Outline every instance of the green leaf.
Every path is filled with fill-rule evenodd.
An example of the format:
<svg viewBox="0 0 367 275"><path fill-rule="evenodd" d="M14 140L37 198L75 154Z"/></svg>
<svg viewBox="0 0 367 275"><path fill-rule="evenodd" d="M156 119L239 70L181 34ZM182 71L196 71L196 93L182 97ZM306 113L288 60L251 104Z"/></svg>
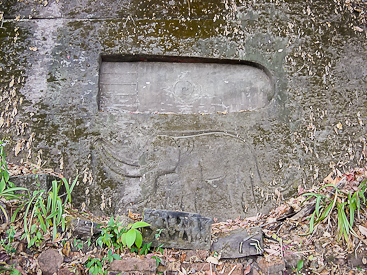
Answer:
<svg viewBox="0 0 367 275"><path fill-rule="evenodd" d="M57 233L57 228L56 219L57 218L53 217L53 241L56 237Z"/></svg>
<svg viewBox="0 0 367 275"><path fill-rule="evenodd" d="M68 181L64 178L62 178L62 180L64 184L67 194L67 201L66 199L64 205L68 200L70 204L71 202L71 194L69 185Z"/></svg>
<svg viewBox="0 0 367 275"><path fill-rule="evenodd" d="M50 211L52 203L52 197L49 193L47 201L47 205L46 212L48 213Z"/></svg>
<svg viewBox="0 0 367 275"><path fill-rule="evenodd" d="M7 166L6 168L3 172L3 176L5 180L5 182L8 182L9 180L9 174L7 170Z"/></svg>
<svg viewBox="0 0 367 275"><path fill-rule="evenodd" d="M319 217L319 213L321 198L323 197L319 196L316 198L316 204L315 209L317 217Z"/></svg>
<svg viewBox="0 0 367 275"><path fill-rule="evenodd" d="M96 243L101 247L103 247L103 243L102 236L101 236L97 239Z"/></svg>
<svg viewBox="0 0 367 275"><path fill-rule="evenodd" d="M141 221L135 223L130 227L133 229L145 227L151 226L151 225L145 222Z"/></svg>
<svg viewBox="0 0 367 275"><path fill-rule="evenodd" d="M63 216L61 220L62 227L62 231L65 232L65 227L66 227L65 223L65 219Z"/></svg>
<svg viewBox="0 0 367 275"><path fill-rule="evenodd" d="M0 195L2 195L2 193L6 186L6 183L4 177L2 177L0 183Z"/></svg>
<svg viewBox="0 0 367 275"><path fill-rule="evenodd" d="M19 187L11 187L13 188L8 188L3 192L7 192L8 194L8 192L23 191L28 191L28 190L27 188ZM20 194L18 195L17 193L17 196L27 196L25 195Z"/></svg>
<svg viewBox="0 0 367 275"><path fill-rule="evenodd" d="M57 192L58 194L57 189L57 181L55 180L53 181L52 182L52 206L51 211L54 212L56 207L56 204Z"/></svg>
<svg viewBox="0 0 367 275"><path fill-rule="evenodd" d="M121 236L121 242L125 247L126 245L126 234L128 233L123 233Z"/></svg>
<svg viewBox="0 0 367 275"><path fill-rule="evenodd" d="M134 229L130 229L126 234L126 244L128 248L132 248L130 247L134 244L136 237L136 230Z"/></svg>
<svg viewBox="0 0 367 275"><path fill-rule="evenodd" d="M12 217L11 218L11 223L13 223L15 221L15 217L16 218L18 213L23 207L26 203L22 203L21 206L18 207L15 211Z"/></svg>
<svg viewBox="0 0 367 275"><path fill-rule="evenodd" d="M34 224L31 226L30 233L33 234L37 228L37 224Z"/></svg>
<svg viewBox="0 0 367 275"><path fill-rule="evenodd" d="M312 233L314 228L315 213L316 212L314 212L311 217L310 222L310 233Z"/></svg>
<svg viewBox="0 0 367 275"><path fill-rule="evenodd" d="M45 219L49 219L53 218L58 214L57 210L53 212Z"/></svg>
<svg viewBox="0 0 367 275"><path fill-rule="evenodd" d="M40 213L37 214L38 220L40 223L40 227L46 234L47 230L46 225L42 216Z"/></svg>
<svg viewBox="0 0 367 275"><path fill-rule="evenodd" d="M110 218L109 223L108 221L108 225L109 227L113 227L114 223L114 221L113 214Z"/></svg>
<svg viewBox="0 0 367 275"><path fill-rule="evenodd" d="M140 250L140 248L142 244L142 236L140 232L136 230L136 235L135 244Z"/></svg>
<svg viewBox="0 0 367 275"><path fill-rule="evenodd" d="M303 260L299 260L297 263L297 272L299 272L303 267Z"/></svg>
<svg viewBox="0 0 367 275"><path fill-rule="evenodd" d="M61 220L63 212L63 208L61 199L58 196L57 200L58 210L57 220L57 224L59 224Z"/></svg>
<svg viewBox="0 0 367 275"><path fill-rule="evenodd" d="M70 188L70 195L73 190L77 182L79 175L77 175L72 184Z"/></svg>
<svg viewBox="0 0 367 275"><path fill-rule="evenodd" d="M119 260L122 258L117 254L113 254L112 256L115 260Z"/></svg>

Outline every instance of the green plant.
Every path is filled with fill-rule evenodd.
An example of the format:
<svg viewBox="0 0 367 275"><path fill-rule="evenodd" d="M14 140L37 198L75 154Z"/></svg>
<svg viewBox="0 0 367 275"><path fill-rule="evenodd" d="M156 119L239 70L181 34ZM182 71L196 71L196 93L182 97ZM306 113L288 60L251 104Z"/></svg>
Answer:
<svg viewBox="0 0 367 275"><path fill-rule="evenodd" d="M0 274L2 274L2 272L10 272L9 275L21 275L23 274L16 269L12 267L6 267L0 266Z"/></svg>
<svg viewBox="0 0 367 275"><path fill-rule="evenodd" d="M115 246L113 247L118 248L121 246L117 241L117 237L119 233L122 228L122 222L115 222L115 221L112 215L109 221L106 226L101 226L101 231L100 236L97 240L96 243L101 247L105 246L110 247Z"/></svg>
<svg viewBox="0 0 367 275"><path fill-rule="evenodd" d="M165 244L161 244L156 248L156 252L161 252L159 253L163 254L163 245Z"/></svg>
<svg viewBox="0 0 367 275"><path fill-rule="evenodd" d="M29 246L30 246L32 235L31 229L33 220L35 218L37 219L37 223L44 233L47 233L50 227L52 226L53 235L53 239L55 239L57 234L57 228L61 223L62 230L65 231L65 222L64 211L66 204L71 202L71 193L77 181L78 177L77 176L71 185L71 187L65 177L59 184L56 180L52 182L52 188L50 192L46 192L46 190L38 190L34 191L30 199L23 204L26 208L23 220L24 226L24 233L21 239L26 238ZM62 183L64 183L67 194L67 198L63 204L62 201L59 194L58 194ZM22 207L19 207L12 217L12 222L14 221L18 211Z"/></svg>
<svg viewBox="0 0 367 275"><path fill-rule="evenodd" d="M297 275L301 273L299 273L300 271L303 267L304 262L302 259L297 261L297 266L295 270Z"/></svg>
<svg viewBox="0 0 367 275"><path fill-rule="evenodd" d="M151 226L148 223L140 221L133 224L129 224L126 228L122 226L122 222L115 221L112 215L106 227L101 227L101 236L97 239L96 243L101 247L104 245L108 247L112 247L117 248L127 247L131 249L134 244L140 250L142 243L142 235L138 229L144 227Z"/></svg>
<svg viewBox="0 0 367 275"><path fill-rule="evenodd" d="M141 248L139 252L139 255L144 255L142 254L147 255L149 253L152 243L153 242L148 242L150 243L144 243ZM138 252L137 250L135 251L131 251L134 252Z"/></svg>
<svg viewBox="0 0 367 275"><path fill-rule="evenodd" d="M73 243L73 247L78 249L81 250L82 250L84 245L83 242L83 241L76 239L74 239Z"/></svg>
<svg viewBox="0 0 367 275"><path fill-rule="evenodd" d="M366 203L366 199L364 195L367 187L367 180L364 180L359 186L356 192L350 191L346 193L337 188L335 185L327 184L320 188L319 193L326 187L333 187L334 192L330 198L324 194L316 193L306 193L305 196L308 196L305 201L315 197L315 209L310 218L309 229L309 234L313 232L316 224L321 222L330 216L335 208L337 212L338 227L337 228L337 239L340 240L343 236L345 240L349 245L349 234L357 235L353 229L353 226L356 212L358 216L361 209L361 202Z"/></svg>
<svg viewBox="0 0 367 275"><path fill-rule="evenodd" d="M91 245L91 239L88 239L86 242L88 249Z"/></svg>
<svg viewBox="0 0 367 275"><path fill-rule="evenodd" d="M139 255L143 255L141 254L147 255L151 249L152 242L148 242L150 243L144 243L141 248L139 252ZM158 240L159 240L160 237L163 230L164 229L156 229L157 233L155 235L155 239ZM163 255L163 245L165 244L161 244L156 248L156 252L161 252ZM133 247L131 252L138 252L137 248L136 251L133 251Z"/></svg>
<svg viewBox="0 0 367 275"><path fill-rule="evenodd" d="M158 256L154 256L151 258L156 259L156 266L158 267L161 262L161 260Z"/></svg>
<svg viewBox="0 0 367 275"><path fill-rule="evenodd" d="M2 197L6 199L6 200L15 199L23 199L21 198L27 195L17 193L15 192L24 191L28 192L29 191L25 188L21 187L15 187L13 183L9 181L10 176L9 176L7 164L6 160L6 156L4 146L5 148L6 144L3 140L0 140L0 198ZM9 218L6 211L2 205L0 203L0 209L8 222Z"/></svg>
<svg viewBox="0 0 367 275"><path fill-rule="evenodd" d="M0 241L0 245L3 247L7 254L11 254L16 252L16 251L12 246L12 244L14 240L15 232L16 232L13 226L11 226L6 232L7 236L5 239L1 239Z"/></svg>
<svg viewBox="0 0 367 275"><path fill-rule="evenodd" d="M110 263L114 262L112 261L115 260L120 260L121 258L118 254L114 254L112 250L109 250L107 254L107 258Z"/></svg>
<svg viewBox="0 0 367 275"><path fill-rule="evenodd" d="M100 274L107 274L107 270L104 270L103 264L101 260L98 258L90 258L89 256L89 258L85 264L85 265L89 270L89 274L95 275Z"/></svg>
<svg viewBox="0 0 367 275"><path fill-rule="evenodd" d="M85 266L89 269L89 273L94 275L101 274L107 274L107 270L105 270L105 266L107 262L113 262L113 260L121 259L121 258L118 254L114 254L112 250L107 251L107 255L101 259L97 258L93 258L89 257L89 258L85 264Z"/></svg>
<svg viewBox="0 0 367 275"><path fill-rule="evenodd" d="M130 248L135 244L137 248L140 248L142 244L142 237L141 232L137 229L140 228L147 227L151 225L147 223L142 221L140 221L133 224L129 224L126 229L126 230L127 231L122 233L120 239L123 245L129 248Z"/></svg>
<svg viewBox="0 0 367 275"><path fill-rule="evenodd" d="M28 247L30 247L34 245L37 247L40 247L42 242L44 238L42 234L38 229L38 228L37 224L33 224L31 227L30 232L30 242L28 243Z"/></svg>

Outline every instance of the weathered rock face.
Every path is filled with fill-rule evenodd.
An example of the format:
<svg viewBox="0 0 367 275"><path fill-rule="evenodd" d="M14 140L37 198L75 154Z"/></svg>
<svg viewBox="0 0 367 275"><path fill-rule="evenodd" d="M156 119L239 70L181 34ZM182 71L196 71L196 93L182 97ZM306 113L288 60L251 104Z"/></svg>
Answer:
<svg viewBox="0 0 367 275"><path fill-rule="evenodd" d="M78 205L84 203L93 211L110 213L142 210L146 207L194 212L221 219L254 214L267 211L277 198L274 194L276 190L286 197L294 193L299 185L309 185L322 179L333 167L340 171L365 162L367 54L365 23L359 21L358 13L351 14L346 4L330 2L264 1L249 2L239 1L108 1L77 1L19 2L15 1L1 1L0 10L4 12L0 30L0 79L1 96L0 116L1 138L9 139L14 152L10 159L18 162L27 160L62 171L68 176L83 174L74 194L74 202ZM197 57L206 59L251 61L269 73L272 83L269 89L266 80L249 81L250 75L243 82L247 90L231 78L233 74L220 74L222 69L212 66L218 77L206 74L200 84L201 65L192 69L173 66L135 63L140 79L119 74L112 84L135 84L126 89L101 90L101 70L111 55L123 56ZM115 108L114 104L125 104L124 99L133 101L139 108L127 109ZM140 77L153 74L163 68L155 83ZM166 85L162 75L171 75ZM224 97L236 90L231 100ZM138 89L130 88L136 84L140 85Z"/></svg>

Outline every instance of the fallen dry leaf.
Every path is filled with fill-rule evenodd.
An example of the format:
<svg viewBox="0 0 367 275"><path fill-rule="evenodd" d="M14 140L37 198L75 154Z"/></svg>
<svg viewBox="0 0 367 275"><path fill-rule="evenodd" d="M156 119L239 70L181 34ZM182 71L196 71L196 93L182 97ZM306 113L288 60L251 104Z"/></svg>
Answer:
<svg viewBox="0 0 367 275"><path fill-rule="evenodd" d="M335 172L331 172L328 176L324 178L323 182L326 184L331 184L334 180L332 177L332 176L334 173Z"/></svg>
<svg viewBox="0 0 367 275"><path fill-rule="evenodd" d="M365 236L367 237L367 228L360 225L359 224L359 228L358 226L360 232Z"/></svg>
<svg viewBox="0 0 367 275"><path fill-rule="evenodd" d="M363 32L363 29L361 27L355 26L354 25L353 30L360 32Z"/></svg>
<svg viewBox="0 0 367 275"><path fill-rule="evenodd" d="M67 257L69 257L71 249L70 247L70 243L71 242L67 241L64 246L62 250L63 254Z"/></svg>
<svg viewBox="0 0 367 275"><path fill-rule="evenodd" d="M217 265L219 262L217 258L210 256L206 259L206 262L210 263L215 264Z"/></svg>
<svg viewBox="0 0 367 275"><path fill-rule="evenodd" d="M244 273L244 275L246 275L250 273L251 269L251 265L250 264L245 268Z"/></svg>

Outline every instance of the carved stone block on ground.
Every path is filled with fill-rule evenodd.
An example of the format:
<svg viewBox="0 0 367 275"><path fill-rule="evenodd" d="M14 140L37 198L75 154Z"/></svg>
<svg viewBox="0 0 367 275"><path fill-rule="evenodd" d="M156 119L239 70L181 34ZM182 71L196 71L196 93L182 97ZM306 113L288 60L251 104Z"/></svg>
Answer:
<svg viewBox="0 0 367 275"><path fill-rule="evenodd" d="M20 187L24 187L28 188L31 192L40 189L50 190L52 187L52 181L56 180L56 181L60 182L61 179L55 176L54 176L47 174L32 174L28 175L22 175L10 177L9 180L10 181L16 185L14 186ZM61 191L60 189L59 194L63 194L66 190L62 184ZM39 183L39 188L38 186Z"/></svg>
<svg viewBox="0 0 367 275"><path fill-rule="evenodd" d="M74 236L80 239L85 240L89 239L95 234L97 234L101 232L101 230L98 225L100 224L98 224L88 220L77 218L79 219L69 219L67 222L66 226L67 230L71 230L72 231Z"/></svg>
<svg viewBox="0 0 367 275"><path fill-rule="evenodd" d="M145 209L144 212L144 221L152 225L151 227L143 230L143 237L146 242L152 242L152 245L156 247L162 243L164 247L168 247L182 249L202 249L206 250L210 248L211 226L213 221L211 218L203 217L199 214L180 212L159 210ZM160 231L160 236L158 241L154 236Z"/></svg>
<svg viewBox="0 0 367 275"><path fill-rule="evenodd" d="M263 245L263 235L260 228L247 229L241 228L239 229L224 233L219 236L214 240L212 245L211 250L220 253L222 258L237 258L254 255L259 255L264 252Z"/></svg>

